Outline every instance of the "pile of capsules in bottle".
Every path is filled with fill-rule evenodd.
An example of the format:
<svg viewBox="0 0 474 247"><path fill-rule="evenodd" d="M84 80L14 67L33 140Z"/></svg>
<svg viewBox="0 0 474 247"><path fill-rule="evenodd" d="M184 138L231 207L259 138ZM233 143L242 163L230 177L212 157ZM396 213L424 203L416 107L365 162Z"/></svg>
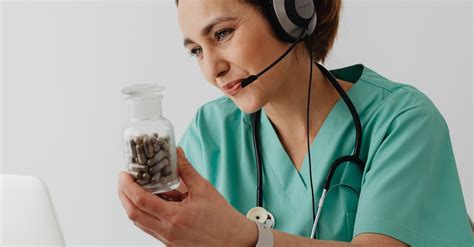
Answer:
<svg viewBox="0 0 474 247"><path fill-rule="evenodd" d="M172 170L170 160L170 151L169 136L161 137L156 133L149 135L140 135L128 140L131 157L130 158L130 163L128 168L128 172L138 184L146 187L158 184L165 185L172 180Z"/></svg>

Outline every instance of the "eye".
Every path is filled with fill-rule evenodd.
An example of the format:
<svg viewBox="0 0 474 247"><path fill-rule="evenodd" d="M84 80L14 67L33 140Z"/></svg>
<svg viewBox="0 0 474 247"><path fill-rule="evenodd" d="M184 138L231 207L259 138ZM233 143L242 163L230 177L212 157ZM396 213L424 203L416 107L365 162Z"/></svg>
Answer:
<svg viewBox="0 0 474 247"><path fill-rule="evenodd" d="M203 50L199 47L196 47L192 48L189 52L190 56L194 56L199 57L201 55L202 51Z"/></svg>
<svg viewBox="0 0 474 247"><path fill-rule="evenodd" d="M215 32L215 37L217 41L222 41L227 38L230 34L232 34L234 30L230 28L225 28L227 29L222 29L218 31Z"/></svg>
<svg viewBox="0 0 474 247"><path fill-rule="evenodd" d="M234 32L234 29L230 28L225 28L215 32L214 35L217 41L220 42L225 41L225 39L228 39L230 35ZM201 57L202 55L202 48L198 46L189 50L189 55L192 56Z"/></svg>

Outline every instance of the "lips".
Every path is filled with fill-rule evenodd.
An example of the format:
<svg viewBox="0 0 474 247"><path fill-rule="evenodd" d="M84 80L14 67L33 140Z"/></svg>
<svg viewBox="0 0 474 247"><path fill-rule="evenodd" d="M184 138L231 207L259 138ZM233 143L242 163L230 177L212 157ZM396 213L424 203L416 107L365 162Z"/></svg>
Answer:
<svg viewBox="0 0 474 247"><path fill-rule="evenodd" d="M222 87L222 88L225 94L231 96L235 94L241 87L241 84L242 80L237 80L232 82Z"/></svg>

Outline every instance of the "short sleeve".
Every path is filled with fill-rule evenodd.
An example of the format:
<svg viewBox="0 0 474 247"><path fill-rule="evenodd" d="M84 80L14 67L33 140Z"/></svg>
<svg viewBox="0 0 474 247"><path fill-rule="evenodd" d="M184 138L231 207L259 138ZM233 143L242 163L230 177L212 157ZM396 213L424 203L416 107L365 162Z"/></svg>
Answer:
<svg viewBox="0 0 474 247"><path fill-rule="evenodd" d="M473 241L453 152L447 126L441 115L434 107L426 106L419 106L404 111L394 117L384 132L383 140L367 163L363 180L354 228L354 236L363 233L377 233L391 236L412 246L472 246Z"/></svg>
<svg viewBox="0 0 474 247"><path fill-rule="evenodd" d="M183 135L177 145L182 147L185 153L188 160L197 171L198 171L203 177L205 173L203 164L202 141L200 129L198 125L201 111L201 109L198 109L191 122L185 131Z"/></svg>

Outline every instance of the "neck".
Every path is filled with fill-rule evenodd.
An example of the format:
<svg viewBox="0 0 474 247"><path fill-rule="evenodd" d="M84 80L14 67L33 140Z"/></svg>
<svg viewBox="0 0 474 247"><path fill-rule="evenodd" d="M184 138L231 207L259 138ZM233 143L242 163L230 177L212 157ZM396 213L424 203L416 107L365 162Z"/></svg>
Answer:
<svg viewBox="0 0 474 247"><path fill-rule="evenodd" d="M295 67L289 75L295 75L292 80L288 80L278 91L276 95L263 107L272 123L280 138L284 139L290 143L305 143L307 136L306 131L308 90L309 74L310 70L309 65L309 59L304 58ZM315 64L312 65L312 82L310 100L310 117L309 126L310 142L312 142L321 126L332 108L339 98L337 92Z"/></svg>

